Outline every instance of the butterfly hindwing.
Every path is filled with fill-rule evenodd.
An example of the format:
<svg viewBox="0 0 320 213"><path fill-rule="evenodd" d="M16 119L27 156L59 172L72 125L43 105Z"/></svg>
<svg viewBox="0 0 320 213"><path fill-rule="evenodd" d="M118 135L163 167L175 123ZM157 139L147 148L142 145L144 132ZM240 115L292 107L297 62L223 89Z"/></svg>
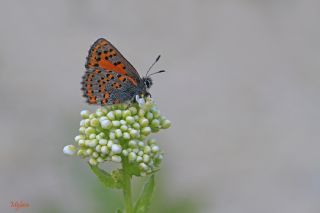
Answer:
<svg viewBox="0 0 320 213"><path fill-rule="evenodd" d="M86 97L88 103L92 104L107 105L119 103L122 103L133 98L137 91L135 86L130 80L128 76L119 73L112 70L105 70L99 67L96 68L88 68L83 78L82 85L82 89L84 93L84 97Z"/></svg>
<svg viewBox="0 0 320 213"><path fill-rule="evenodd" d="M128 79L136 86L141 80L141 79L138 73L135 69L122 55L110 42L105 39L100 38L90 48L85 67L88 69L93 68L99 67L105 70L111 70L116 73L129 76L132 79Z"/></svg>

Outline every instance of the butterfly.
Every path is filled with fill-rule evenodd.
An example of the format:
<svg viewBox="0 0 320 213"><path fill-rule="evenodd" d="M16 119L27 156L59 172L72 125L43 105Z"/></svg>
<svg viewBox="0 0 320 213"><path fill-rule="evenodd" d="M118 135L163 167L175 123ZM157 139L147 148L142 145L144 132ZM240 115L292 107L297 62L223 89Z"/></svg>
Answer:
<svg viewBox="0 0 320 213"><path fill-rule="evenodd" d="M85 66L86 71L83 77L82 85L83 95L89 104L108 105L123 103L127 101L134 100L135 97L147 96L151 95L148 91L152 85L152 80L150 76L154 74L164 72L164 70L161 70L155 73L148 75L150 70L159 59L160 55L157 57L156 61L152 64L147 73L146 76L141 78L139 74L136 70L122 55L110 42L103 38L100 38L92 45L89 51Z"/></svg>

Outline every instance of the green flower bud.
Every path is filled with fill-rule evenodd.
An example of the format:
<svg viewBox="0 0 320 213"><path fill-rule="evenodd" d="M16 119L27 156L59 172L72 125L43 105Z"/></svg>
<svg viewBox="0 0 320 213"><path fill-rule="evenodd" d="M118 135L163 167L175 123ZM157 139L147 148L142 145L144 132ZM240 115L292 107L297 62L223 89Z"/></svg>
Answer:
<svg viewBox="0 0 320 213"><path fill-rule="evenodd" d="M82 127L79 128L79 132L82 134L86 134L85 133L86 128L82 126Z"/></svg>
<svg viewBox="0 0 320 213"><path fill-rule="evenodd" d="M85 155L85 151L81 149L79 151L78 149L77 155L81 157L84 157Z"/></svg>
<svg viewBox="0 0 320 213"><path fill-rule="evenodd" d="M123 156L128 156L128 154L129 154L127 150L123 150L122 153Z"/></svg>
<svg viewBox="0 0 320 213"><path fill-rule="evenodd" d="M119 128L123 131L127 131L128 130L128 126L124 125L123 125Z"/></svg>
<svg viewBox="0 0 320 213"><path fill-rule="evenodd" d="M140 124L136 122L131 126L135 129L138 130L140 129Z"/></svg>
<svg viewBox="0 0 320 213"><path fill-rule="evenodd" d="M160 121L157 119L153 119L151 123L151 127L156 128L158 128L160 125Z"/></svg>
<svg viewBox="0 0 320 213"><path fill-rule="evenodd" d="M112 145L114 144L112 140L109 140L107 144L107 145L111 150Z"/></svg>
<svg viewBox="0 0 320 213"><path fill-rule="evenodd" d="M137 157L136 154L137 153L131 152L130 152L128 156L129 161L131 162L135 161Z"/></svg>
<svg viewBox="0 0 320 213"><path fill-rule="evenodd" d="M93 151L93 150L89 148L87 149L86 149L85 153L86 151L86 155L91 155Z"/></svg>
<svg viewBox="0 0 320 213"><path fill-rule="evenodd" d="M93 158L90 158L89 163L94 166L97 165L97 161Z"/></svg>
<svg viewBox="0 0 320 213"><path fill-rule="evenodd" d="M100 155L96 152L93 152L92 155L93 158L96 158Z"/></svg>
<svg viewBox="0 0 320 213"><path fill-rule="evenodd" d="M104 162L104 159L100 157L99 157L96 159L98 163L100 163Z"/></svg>
<svg viewBox="0 0 320 213"><path fill-rule="evenodd" d="M91 118L90 125L94 127L100 126L99 125L99 120L97 118L93 118L92 120Z"/></svg>
<svg viewBox="0 0 320 213"><path fill-rule="evenodd" d="M149 146L145 146L144 149L144 153L148 154L149 153L151 152L151 147Z"/></svg>
<svg viewBox="0 0 320 213"><path fill-rule="evenodd" d="M144 127L141 132L142 132L143 135L148 136L151 132L151 128L149 127Z"/></svg>
<svg viewBox="0 0 320 213"><path fill-rule="evenodd" d="M129 144L130 147L135 148L137 146L137 142L134 140L130 140L128 144Z"/></svg>
<svg viewBox="0 0 320 213"><path fill-rule="evenodd" d="M88 127L87 129L86 127L85 134L89 136L91 134L95 133L95 129L91 127Z"/></svg>
<svg viewBox="0 0 320 213"><path fill-rule="evenodd" d="M144 171L148 170L148 166L144 163L140 163L139 166L140 169Z"/></svg>
<svg viewBox="0 0 320 213"><path fill-rule="evenodd" d="M171 122L169 120L165 119L166 120L162 120L161 123L162 128L165 129L169 128L171 126Z"/></svg>
<svg viewBox="0 0 320 213"><path fill-rule="evenodd" d="M84 136L83 135L79 135L74 138L75 142L77 142L82 139L84 139Z"/></svg>
<svg viewBox="0 0 320 213"><path fill-rule="evenodd" d="M140 109L138 114L140 117L144 117L145 113L146 112L142 109Z"/></svg>
<svg viewBox="0 0 320 213"><path fill-rule="evenodd" d="M143 160L146 164L147 163L150 161L150 156L145 154L143 156Z"/></svg>
<svg viewBox="0 0 320 213"><path fill-rule="evenodd" d="M122 111L120 110L115 110L114 113L115 111L115 116L117 119L121 119L122 115Z"/></svg>
<svg viewBox="0 0 320 213"><path fill-rule="evenodd" d="M90 114L89 117L89 119L92 119L96 117L96 115L94 114Z"/></svg>
<svg viewBox="0 0 320 213"><path fill-rule="evenodd" d="M128 132L130 132L130 136L133 138L135 138L139 137L139 132L137 130L133 129L132 129Z"/></svg>
<svg viewBox="0 0 320 213"><path fill-rule="evenodd" d="M126 132L123 133L123 138L127 140L131 139L130 138L130 134Z"/></svg>
<svg viewBox="0 0 320 213"><path fill-rule="evenodd" d="M131 113L131 115L133 115L137 114L137 109L134 107L130 107L129 109Z"/></svg>
<svg viewBox="0 0 320 213"><path fill-rule="evenodd" d="M144 152L143 154L143 151L139 151L138 154L138 156L143 156Z"/></svg>
<svg viewBox="0 0 320 213"><path fill-rule="evenodd" d="M122 136L122 131L120 129L116 129L115 132L116 139L117 138L121 138Z"/></svg>
<svg viewBox="0 0 320 213"><path fill-rule="evenodd" d="M128 123L124 120L120 120L120 124L122 125L126 125Z"/></svg>
<svg viewBox="0 0 320 213"><path fill-rule="evenodd" d="M84 122L84 127L89 127L90 125L90 119L85 119Z"/></svg>
<svg viewBox="0 0 320 213"><path fill-rule="evenodd" d="M113 127L119 127L120 125L120 121L115 120L113 121L112 122Z"/></svg>
<svg viewBox="0 0 320 213"><path fill-rule="evenodd" d="M138 162L142 162L143 158L141 156L137 156L136 161L136 162L140 163Z"/></svg>
<svg viewBox="0 0 320 213"><path fill-rule="evenodd" d="M130 124L134 123L135 119L131 116L127 116L126 118L126 122L129 124Z"/></svg>
<svg viewBox="0 0 320 213"><path fill-rule="evenodd" d="M122 112L122 117L125 118L129 116L131 116L131 111L130 110L126 110Z"/></svg>
<svg viewBox="0 0 320 213"><path fill-rule="evenodd" d="M80 113L81 117L84 119L89 118L90 112L87 110L82 110Z"/></svg>
<svg viewBox="0 0 320 213"><path fill-rule="evenodd" d="M139 122L141 126L141 127L145 127L149 124L149 120L145 118L141 118L139 121Z"/></svg>
<svg viewBox="0 0 320 213"><path fill-rule="evenodd" d="M151 139L149 139L147 143L150 145L157 143L155 142L157 141L153 138Z"/></svg>
<svg viewBox="0 0 320 213"><path fill-rule="evenodd" d="M139 147L144 147L144 143L141 141L139 141L138 144Z"/></svg>
<svg viewBox="0 0 320 213"><path fill-rule="evenodd" d="M148 120L152 120L153 118L153 114L150 112L148 112L146 116Z"/></svg>

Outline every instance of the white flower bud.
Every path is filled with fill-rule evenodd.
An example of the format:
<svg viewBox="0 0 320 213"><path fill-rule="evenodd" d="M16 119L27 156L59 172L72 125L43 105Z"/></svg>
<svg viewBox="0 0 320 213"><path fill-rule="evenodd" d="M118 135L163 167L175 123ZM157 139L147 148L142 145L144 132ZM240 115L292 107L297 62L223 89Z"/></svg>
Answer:
<svg viewBox="0 0 320 213"><path fill-rule="evenodd" d="M138 144L139 147L144 147L145 144L141 141L139 141Z"/></svg>
<svg viewBox="0 0 320 213"><path fill-rule="evenodd" d="M115 132L116 139L117 138L121 138L122 136L122 131L120 129L116 129Z"/></svg>
<svg viewBox="0 0 320 213"><path fill-rule="evenodd" d="M121 146L117 144L113 144L111 148L112 152L116 154L117 154L121 153L122 149L122 147Z"/></svg>
<svg viewBox="0 0 320 213"><path fill-rule="evenodd" d="M145 154L143 156L143 160L146 164L147 163L150 161L150 156Z"/></svg>
<svg viewBox="0 0 320 213"><path fill-rule="evenodd" d="M81 146L85 146L85 140L79 140L78 145Z"/></svg>
<svg viewBox="0 0 320 213"><path fill-rule="evenodd" d="M131 139L130 138L130 134L126 132L123 133L123 138L127 140Z"/></svg>
<svg viewBox="0 0 320 213"><path fill-rule="evenodd" d="M109 138L112 140L113 140L117 137L116 136L114 132L110 132L109 134Z"/></svg>
<svg viewBox="0 0 320 213"><path fill-rule="evenodd" d="M110 129L112 126L112 122L109 120L100 120L100 124L103 129Z"/></svg>
<svg viewBox="0 0 320 213"><path fill-rule="evenodd" d="M140 163L138 162L142 162L143 158L141 156L137 156L136 161L136 162Z"/></svg>
<svg viewBox="0 0 320 213"><path fill-rule="evenodd" d="M90 134L89 137L89 139L95 139L96 138L96 134Z"/></svg>
<svg viewBox="0 0 320 213"><path fill-rule="evenodd" d="M80 113L81 117L84 119L88 118L90 114L91 113L87 110L82 110Z"/></svg>
<svg viewBox="0 0 320 213"><path fill-rule="evenodd" d="M123 125L119 128L123 131L127 131L128 130L128 126L124 125Z"/></svg>
<svg viewBox="0 0 320 213"><path fill-rule="evenodd" d="M139 166L140 169L144 171L148 170L148 166L144 163L140 163Z"/></svg>
<svg viewBox="0 0 320 213"><path fill-rule="evenodd" d="M101 163L104 162L104 161L105 160L100 157L98 157L97 160L97 162Z"/></svg>
<svg viewBox="0 0 320 213"><path fill-rule="evenodd" d="M139 151L138 154L138 156L143 156L144 152L143 154L143 151Z"/></svg>
<svg viewBox="0 0 320 213"><path fill-rule="evenodd" d="M96 152L101 152L101 145L97 145L95 148Z"/></svg>
<svg viewBox="0 0 320 213"><path fill-rule="evenodd" d="M64 147L63 150L64 154L72 156L73 155L76 153L76 147L73 145L68 145Z"/></svg>
<svg viewBox="0 0 320 213"><path fill-rule="evenodd" d="M107 144L107 145L111 150L112 145L114 144L112 140L109 140Z"/></svg>
<svg viewBox="0 0 320 213"><path fill-rule="evenodd" d="M100 145L106 145L108 141L105 139L100 139L99 142Z"/></svg>
<svg viewBox="0 0 320 213"><path fill-rule="evenodd" d="M122 161L121 156L115 155L114 154L111 158L112 161L115 162L121 162Z"/></svg>
<svg viewBox="0 0 320 213"><path fill-rule="evenodd" d="M108 153L108 149L107 146L102 146L101 149L101 153L106 154Z"/></svg>
<svg viewBox="0 0 320 213"><path fill-rule="evenodd" d="M100 155L96 152L93 152L92 155L92 157L96 158Z"/></svg>
<svg viewBox="0 0 320 213"><path fill-rule="evenodd" d="M157 119L153 119L151 123L151 127L156 128L158 128L160 125L160 121Z"/></svg>
<svg viewBox="0 0 320 213"><path fill-rule="evenodd" d="M107 115L107 116L110 120L114 120L115 119L115 115L113 111L110 111Z"/></svg>
<svg viewBox="0 0 320 213"><path fill-rule="evenodd" d="M152 147L152 152L156 153L159 152L160 149L159 146L155 145L153 146Z"/></svg>

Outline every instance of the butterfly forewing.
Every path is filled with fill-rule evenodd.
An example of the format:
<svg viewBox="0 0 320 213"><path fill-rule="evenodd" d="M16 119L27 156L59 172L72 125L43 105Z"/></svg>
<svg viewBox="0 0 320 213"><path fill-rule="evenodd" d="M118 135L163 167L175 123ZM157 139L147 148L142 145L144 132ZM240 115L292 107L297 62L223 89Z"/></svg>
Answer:
<svg viewBox="0 0 320 213"><path fill-rule="evenodd" d="M108 41L106 39L100 38L93 44L89 51L88 58L87 56L86 68L92 68L99 67L105 70L111 70L120 74L126 75L132 78L135 82L135 84L139 84L138 83L141 79L138 73L134 67L129 63L115 47Z"/></svg>

